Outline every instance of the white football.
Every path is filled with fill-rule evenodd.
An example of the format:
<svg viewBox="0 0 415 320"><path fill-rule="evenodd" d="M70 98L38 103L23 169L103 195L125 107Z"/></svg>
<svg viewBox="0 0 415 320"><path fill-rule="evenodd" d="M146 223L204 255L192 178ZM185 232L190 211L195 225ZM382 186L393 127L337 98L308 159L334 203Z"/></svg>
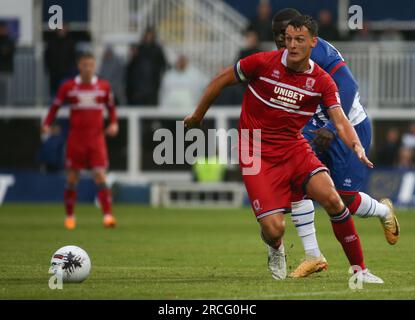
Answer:
<svg viewBox="0 0 415 320"><path fill-rule="evenodd" d="M53 255L51 261L51 265L48 273L54 274L62 277L63 282L81 282L85 280L89 275L91 270L91 262L89 257L85 250L77 246L69 245L70 246L65 246L57 250Z"/></svg>

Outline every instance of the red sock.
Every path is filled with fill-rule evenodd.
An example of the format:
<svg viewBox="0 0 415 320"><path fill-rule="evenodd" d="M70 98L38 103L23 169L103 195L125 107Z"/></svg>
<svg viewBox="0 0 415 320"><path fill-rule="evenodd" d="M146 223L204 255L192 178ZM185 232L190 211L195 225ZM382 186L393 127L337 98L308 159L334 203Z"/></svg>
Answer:
<svg viewBox="0 0 415 320"><path fill-rule="evenodd" d="M64 200L66 215L69 217L73 216L74 212L75 203L76 203L77 194L75 189L65 189L64 194Z"/></svg>
<svg viewBox="0 0 415 320"><path fill-rule="evenodd" d="M351 203L347 206L351 214L354 215L357 211L360 205L362 200L361 196L359 192L343 192L339 191L339 194L342 195L342 194L349 195L353 195L354 197L354 199L352 203Z"/></svg>
<svg viewBox="0 0 415 320"><path fill-rule="evenodd" d="M112 214L112 194L110 189L106 188L100 188L98 192L98 199L102 210L104 215L108 214Z"/></svg>
<svg viewBox="0 0 415 320"><path fill-rule="evenodd" d="M364 261L363 253L359 237L354 225L353 219L350 214L348 209L346 207L341 213L335 216L330 217L332 225L333 230L337 239L341 244L351 266L355 265L360 266L363 271L366 267Z"/></svg>

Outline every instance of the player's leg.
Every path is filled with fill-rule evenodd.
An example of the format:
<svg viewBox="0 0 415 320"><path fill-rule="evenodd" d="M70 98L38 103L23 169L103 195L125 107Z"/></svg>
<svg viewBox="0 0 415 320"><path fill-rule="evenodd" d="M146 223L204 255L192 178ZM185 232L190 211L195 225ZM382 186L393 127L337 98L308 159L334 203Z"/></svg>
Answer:
<svg viewBox="0 0 415 320"><path fill-rule="evenodd" d="M311 176L305 186L308 196L320 203L329 215L335 236L342 246L351 266L358 266L363 282L370 283L384 283L381 279L371 274L367 269L364 261L363 252L358 234L349 210L344 204L337 192L336 192L334 184L327 172L319 172L312 176Z"/></svg>
<svg viewBox="0 0 415 320"><path fill-rule="evenodd" d="M306 255L306 256L317 257L321 255L315 234L314 217L314 205L311 199L306 199L295 202L292 202L292 210L291 217L292 221L295 226L299 236L301 237L302 242Z"/></svg>
<svg viewBox="0 0 415 320"><path fill-rule="evenodd" d="M261 237L268 249L268 267L274 279L280 280L286 278L286 269L285 252L282 238L284 233L285 225L283 214L285 212L289 212L291 192L289 185L285 178L285 175L278 171L278 167L269 162L261 159L261 170L257 175L242 174L243 180L254 212L261 229ZM241 164L242 169L244 164Z"/></svg>
<svg viewBox="0 0 415 320"><path fill-rule="evenodd" d="M320 251L316 235L316 231L314 221L314 214L315 214L313 202L309 199L303 200L293 199L292 208L291 219L297 231L297 233L301 239L305 254L305 258L295 270L290 275L290 277L305 277L315 272L318 272L327 269L328 265L327 261ZM303 131L304 137L310 142L314 138L312 131L319 128L315 126L310 121L305 127Z"/></svg>
<svg viewBox="0 0 415 320"><path fill-rule="evenodd" d="M75 203L76 205L77 193L76 189L79 179L79 170L71 168L73 169L67 169L66 174L66 183L64 193L64 202L66 214L65 224L65 228L70 230L76 228L76 222L74 213Z"/></svg>
<svg viewBox="0 0 415 320"><path fill-rule="evenodd" d="M86 151L85 144L81 143L82 141L81 137L75 136L72 134L70 134L67 141L65 155L66 183L64 194L64 200L66 213L65 226L68 229L74 229L76 225L74 210L77 197L77 193L76 189L79 179L79 174L80 170L86 168L87 165L86 160Z"/></svg>
<svg viewBox="0 0 415 320"><path fill-rule="evenodd" d="M333 180L338 191L344 202L352 214L363 218L376 217L380 219L388 243L395 244L399 238L399 224L394 211L393 206L389 199L384 199L378 201L362 191L367 178L368 169L365 165L361 163L351 150L346 147L342 142L336 139L328 151L333 161L333 168L330 168ZM371 139L371 130L370 121L367 119L355 127L364 148L369 151Z"/></svg>
<svg viewBox="0 0 415 320"><path fill-rule="evenodd" d="M104 168L95 168L93 171L94 178L97 188L97 196L99 204L104 216L103 221L104 227L115 227L116 221L112 213L112 193L106 182L106 172Z"/></svg>
<svg viewBox="0 0 415 320"><path fill-rule="evenodd" d="M313 273L328 269L328 264L326 259L320 251L316 235L316 231L314 225L314 208L313 201L308 199L300 200L301 201L292 202L292 211L291 218L299 236L301 239L305 253L305 258L295 269L289 276L293 278L297 278L306 277Z"/></svg>
<svg viewBox="0 0 415 320"><path fill-rule="evenodd" d="M283 237L285 229L285 225L284 216L282 212L277 212L277 213L270 215L264 217L258 220L261 228L261 237L263 241L267 244L268 248L268 266L274 279L281 280L286 278L286 263L285 252L283 242Z"/></svg>
<svg viewBox="0 0 415 320"><path fill-rule="evenodd" d="M93 169L94 180L96 184L97 188L97 196L99 204L104 216L103 219L103 223L105 227L115 227L116 221L113 215L112 210L112 193L110 188L108 187L106 179L106 170L108 167L108 157L106 145L105 141L103 136L92 142L91 142L88 154L89 161L90 165Z"/></svg>

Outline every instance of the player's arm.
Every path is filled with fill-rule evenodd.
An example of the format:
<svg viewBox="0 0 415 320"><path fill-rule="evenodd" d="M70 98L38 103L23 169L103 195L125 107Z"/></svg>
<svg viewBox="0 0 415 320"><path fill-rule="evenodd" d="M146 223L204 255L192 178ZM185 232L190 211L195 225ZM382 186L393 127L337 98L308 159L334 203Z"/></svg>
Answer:
<svg viewBox="0 0 415 320"><path fill-rule="evenodd" d="M119 129L118 124L118 118L117 116L115 102L113 94L110 88L108 88L107 97L107 104L106 104L108 112L109 120L109 124L107 128L106 129L106 133L111 137L115 137L118 133Z"/></svg>
<svg viewBox="0 0 415 320"><path fill-rule="evenodd" d="M67 87L66 82L59 87L58 92L53 102L43 123L42 128L42 133L46 135L50 135L50 128L51 124L55 121L56 115L61 105L62 105L66 98L67 92Z"/></svg>
<svg viewBox="0 0 415 320"><path fill-rule="evenodd" d="M342 107L337 87L332 78L327 74L321 78L322 88L322 101L327 110L328 114L336 129L341 140L351 149L355 152L360 161L373 169L373 165L366 156L365 151L355 130L346 116Z"/></svg>
<svg viewBox="0 0 415 320"><path fill-rule="evenodd" d="M190 128L199 126L209 108L213 102L219 95L224 88L231 85L238 83L238 80L235 74L233 67L229 67L224 70L210 82L208 86L205 90L199 103L195 111L184 119L184 123L186 127Z"/></svg>
<svg viewBox="0 0 415 320"><path fill-rule="evenodd" d="M360 161L368 166L368 167L373 168L373 164L367 157L364 149L356 132L354 128L349 121L341 107L329 108L328 111L329 115L334 124L339 136L344 143L351 149L355 152Z"/></svg>
<svg viewBox="0 0 415 320"><path fill-rule="evenodd" d="M332 79L334 80L338 88L341 101L342 108L345 114L348 115L353 104L356 95L358 90L358 85L352 74L350 70L347 66L343 64L340 68L336 69L333 74L331 74ZM313 142L319 149L323 151L327 149L337 134L335 126L333 122L329 120L327 124L323 127L315 131L316 136L313 141Z"/></svg>

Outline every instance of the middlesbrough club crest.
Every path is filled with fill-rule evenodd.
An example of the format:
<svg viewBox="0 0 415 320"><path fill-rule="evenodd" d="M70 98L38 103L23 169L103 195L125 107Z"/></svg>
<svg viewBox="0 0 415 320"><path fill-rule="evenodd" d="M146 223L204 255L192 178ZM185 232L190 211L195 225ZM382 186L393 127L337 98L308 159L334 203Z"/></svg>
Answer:
<svg viewBox="0 0 415 320"><path fill-rule="evenodd" d="M308 77L306 81L305 88L309 90L312 90L313 88L315 83L315 79L310 77Z"/></svg>
<svg viewBox="0 0 415 320"><path fill-rule="evenodd" d="M276 69L274 71L273 69L272 76L273 77L278 79L280 76L280 71Z"/></svg>

